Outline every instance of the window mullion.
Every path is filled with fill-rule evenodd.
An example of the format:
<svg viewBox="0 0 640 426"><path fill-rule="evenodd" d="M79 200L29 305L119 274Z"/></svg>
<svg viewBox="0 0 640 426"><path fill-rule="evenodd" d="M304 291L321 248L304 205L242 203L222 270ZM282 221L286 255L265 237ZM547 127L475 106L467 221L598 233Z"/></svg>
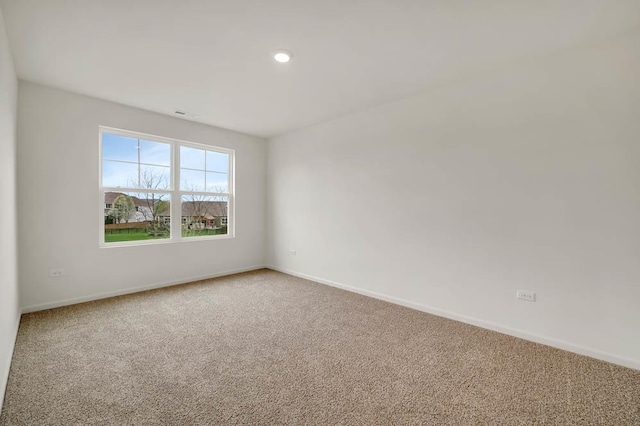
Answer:
<svg viewBox="0 0 640 426"><path fill-rule="evenodd" d="M180 178L180 153L179 144L175 143L172 146L172 171L173 181L171 186L173 190L172 192L171 215L171 239L174 241L180 241L182 238L181 220L182 216L181 212L182 210L182 198L179 192Z"/></svg>
<svg viewBox="0 0 640 426"><path fill-rule="evenodd" d="M173 191L169 189L155 189L141 188L119 187L102 187L99 189L103 192L119 192L126 193L124 192L145 193L167 193L167 194Z"/></svg>
<svg viewBox="0 0 640 426"><path fill-rule="evenodd" d="M138 170L138 186L141 186L141 164L140 166L141 159L141 155L140 140L138 137L137 142L137 154L138 162L137 166Z"/></svg>
<svg viewBox="0 0 640 426"><path fill-rule="evenodd" d="M229 196L232 194L229 192L223 192L221 193L217 192L195 191L178 191L178 192L181 196L185 195L204 196Z"/></svg>

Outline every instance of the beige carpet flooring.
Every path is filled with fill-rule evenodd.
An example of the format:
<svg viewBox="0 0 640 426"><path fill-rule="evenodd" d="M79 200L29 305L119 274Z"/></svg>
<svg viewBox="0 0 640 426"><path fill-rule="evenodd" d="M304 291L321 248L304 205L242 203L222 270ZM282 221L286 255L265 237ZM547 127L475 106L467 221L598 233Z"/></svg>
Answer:
<svg viewBox="0 0 640 426"><path fill-rule="evenodd" d="M0 422L4 425L79 425L342 424L346 425L405 424L495 425L566 424L640 425L640 372L613 365L271 271L265 270L23 315Z"/></svg>

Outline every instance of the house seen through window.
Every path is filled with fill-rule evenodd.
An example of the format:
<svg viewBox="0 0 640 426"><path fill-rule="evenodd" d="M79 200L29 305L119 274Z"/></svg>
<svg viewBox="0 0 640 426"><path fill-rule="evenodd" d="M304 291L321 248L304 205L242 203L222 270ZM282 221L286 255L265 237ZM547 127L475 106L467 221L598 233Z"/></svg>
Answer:
<svg viewBox="0 0 640 426"><path fill-rule="evenodd" d="M100 221L103 228L101 245L126 245L170 241L188 241L192 239L216 238L233 236L233 150L101 127L100 132L100 161L101 167L100 208Z"/></svg>

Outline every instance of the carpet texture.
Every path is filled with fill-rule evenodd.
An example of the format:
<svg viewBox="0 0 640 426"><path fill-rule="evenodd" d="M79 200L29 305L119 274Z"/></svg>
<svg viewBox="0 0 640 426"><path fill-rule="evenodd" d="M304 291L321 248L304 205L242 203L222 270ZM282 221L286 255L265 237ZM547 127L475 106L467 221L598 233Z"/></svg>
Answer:
<svg viewBox="0 0 640 426"><path fill-rule="evenodd" d="M101 425L320 424L343 425L406 424L502 425L563 424L640 425L640 372L311 282L268 270L253 272L29 314L22 317L0 425Z"/></svg>

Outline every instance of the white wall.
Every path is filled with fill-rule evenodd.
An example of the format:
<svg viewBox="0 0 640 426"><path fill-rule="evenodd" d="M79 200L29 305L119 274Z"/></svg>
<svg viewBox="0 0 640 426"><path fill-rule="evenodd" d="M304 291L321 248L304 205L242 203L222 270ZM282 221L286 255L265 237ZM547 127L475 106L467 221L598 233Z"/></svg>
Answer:
<svg viewBox="0 0 640 426"><path fill-rule="evenodd" d="M19 263L21 304L29 310L97 297L165 283L181 282L264 265L265 219L266 144L262 139L25 82L21 81L19 93L18 202L20 215L19 228ZM236 237L231 239L126 247L98 248L98 127L102 125L234 149L236 153ZM49 278L49 268L63 268L66 272L65 277Z"/></svg>
<svg viewBox="0 0 640 426"><path fill-rule="evenodd" d="M273 267L393 300L433 312L640 368L640 32L598 44L583 46L406 99L269 140L268 181L269 264ZM537 303L515 300L516 289L536 291Z"/></svg>
<svg viewBox="0 0 640 426"><path fill-rule="evenodd" d="M16 202L16 139L17 93L18 85L4 26L4 20L0 9L0 199L2 203L0 210L0 406L1 408L9 370L10 362L16 335L19 317L18 283L17 270L17 246L16 231L17 225Z"/></svg>

